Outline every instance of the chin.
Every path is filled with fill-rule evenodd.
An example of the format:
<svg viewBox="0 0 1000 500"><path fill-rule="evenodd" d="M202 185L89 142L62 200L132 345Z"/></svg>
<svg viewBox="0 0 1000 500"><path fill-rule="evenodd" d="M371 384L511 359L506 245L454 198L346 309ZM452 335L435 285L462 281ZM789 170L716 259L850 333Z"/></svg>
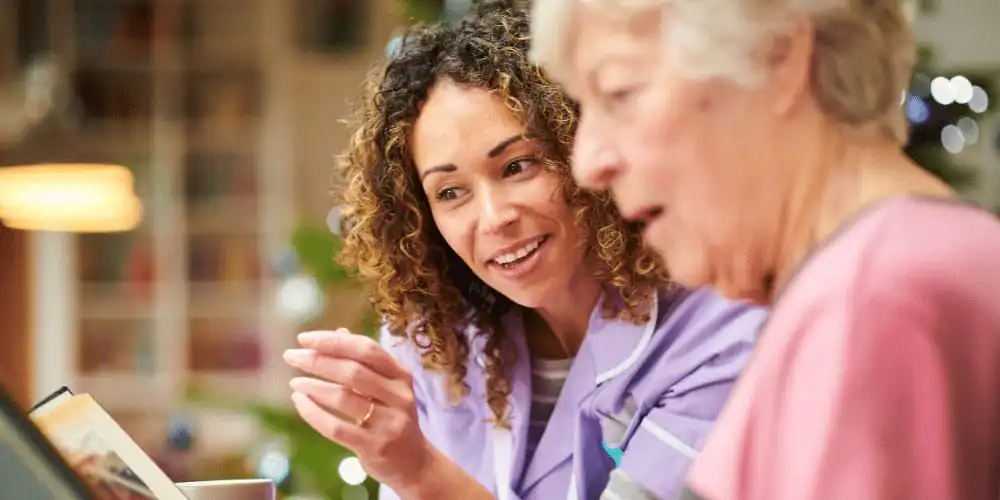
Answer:
<svg viewBox="0 0 1000 500"><path fill-rule="evenodd" d="M515 293L511 294L503 293L510 301L522 307L532 309L536 309L540 307L545 303L543 294L539 294L522 291L519 293Z"/></svg>
<svg viewBox="0 0 1000 500"><path fill-rule="evenodd" d="M548 295L549 287L540 283L538 284L532 284L514 289L510 286L504 287L492 287L501 295L502 295L512 302L522 307L534 309L541 307L545 304L545 300Z"/></svg>
<svg viewBox="0 0 1000 500"><path fill-rule="evenodd" d="M661 251L658 247L656 249L662 257L670 274L670 279L688 289L694 289L709 286L715 287L715 280L704 251L692 249L682 249L675 247L668 251Z"/></svg>

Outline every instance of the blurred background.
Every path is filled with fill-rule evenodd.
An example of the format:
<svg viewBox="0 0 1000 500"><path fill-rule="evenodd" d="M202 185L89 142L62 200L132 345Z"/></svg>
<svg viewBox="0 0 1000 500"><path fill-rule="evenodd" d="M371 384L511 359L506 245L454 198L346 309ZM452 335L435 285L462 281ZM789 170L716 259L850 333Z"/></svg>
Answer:
<svg viewBox="0 0 1000 500"><path fill-rule="evenodd" d="M300 330L346 326L369 335L375 326L361 288L331 262L339 240L328 228L338 215L328 196L331 159L346 143L345 119L368 71L385 60L395 38L410 21L460 17L469 2L446 0L0 0L0 267L0 382L27 408L61 386L92 394L176 481L240 477L269 477L278 483L285 498L374 499L376 486L348 453L314 434L290 412L288 380L294 375L280 358ZM916 0L910 7L922 42L921 64L902 102L913 125L909 154L979 204L1000 211L1000 121L992 108L1000 72L1000 4L997 0ZM59 213L51 207L73 200L86 168L29 175L20 166L42 164L109 164L124 167L129 182L115 184L127 192L115 217L91 220L81 213Z"/></svg>

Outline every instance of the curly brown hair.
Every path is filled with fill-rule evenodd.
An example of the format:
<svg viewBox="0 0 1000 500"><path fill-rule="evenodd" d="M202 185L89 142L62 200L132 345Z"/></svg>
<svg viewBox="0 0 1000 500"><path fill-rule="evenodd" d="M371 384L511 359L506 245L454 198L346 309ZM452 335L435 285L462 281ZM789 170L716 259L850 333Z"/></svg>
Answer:
<svg viewBox="0 0 1000 500"><path fill-rule="evenodd" d="M528 59L529 19L525 6L509 1L481 2L473 15L456 23L415 26L408 31L388 64L368 79L368 97L361 108L347 152L338 158L335 195L341 208L343 244L338 260L374 286L372 302L393 335L407 338L421 350L424 368L445 374L453 403L469 393L465 379L470 358L470 327L483 342L487 400L495 425L508 426L509 367L514 363L513 346L503 333L502 317L516 305L481 282L447 244L436 227L410 151L409 135L432 86L440 79L493 92L503 98L509 109L525 123L525 134L539 141L545 153L546 167L562 177L565 198L574 211L577 224L586 229L585 249L598 279L621 300L604 300L603 315L633 322L646 321L652 292L667 283L667 274L657 257L643 246L637 226L622 219L608 193L583 190L574 183L568 166L579 108Z"/></svg>

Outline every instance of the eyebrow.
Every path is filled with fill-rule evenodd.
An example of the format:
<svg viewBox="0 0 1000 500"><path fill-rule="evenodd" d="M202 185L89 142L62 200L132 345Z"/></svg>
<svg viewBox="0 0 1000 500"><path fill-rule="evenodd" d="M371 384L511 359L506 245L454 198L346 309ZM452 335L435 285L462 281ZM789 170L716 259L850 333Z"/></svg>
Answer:
<svg viewBox="0 0 1000 500"><path fill-rule="evenodd" d="M518 134L502 141L491 149L488 153L488 158L494 158L499 155L503 153L506 148L513 144L522 140L524 140L524 136L522 134Z"/></svg>
<svg viewBox="0 0 1000 500"><path fill-rule="evenodd" d="M424 171L421 175L421 180L424 180L429 174L441 172L453 172L457 170L457 167L453 164L444 164L432 167L431 167Z"/></svg>
<svg viewBox="0 0 1000 500"><path fill-rule="evenodd" d="M490 158L495 158L501 154L510 146L525 139L525 138L521 133L510 137L502 141L488 151L487 156ZM453 172L457 170L457 165L449 163L435 166L429 168L422 173L420 177L423 181L429 174L436 173Z"/></svg>

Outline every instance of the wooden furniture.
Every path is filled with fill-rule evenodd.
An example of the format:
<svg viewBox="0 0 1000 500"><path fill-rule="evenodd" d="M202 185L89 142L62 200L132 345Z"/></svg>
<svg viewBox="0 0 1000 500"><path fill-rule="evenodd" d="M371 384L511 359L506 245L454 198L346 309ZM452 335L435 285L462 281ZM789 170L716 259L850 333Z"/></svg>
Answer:
<svg viewBox="0 0 1000 500"><path fill-rule="evenodd" d="M44 386L62 381L76 391L92 393L145 448L161 446L171 414L185 409L185 391L190 384L246 398L286 402L289 373L279 354L294 341L291 329L272 312L276 277L269 262L290 243L292 199L283 129L288 127L283 94L276 89L272 22L280 3L261 0L19 0L0 3L0 19L19 20L0 45L0 64L24 63L40 51L49 50L58 57L71 105L30 135L16 150L0 157L0 162L89 161L122 164L133 170L145 211L144 221L136 231L115 234L39 235L38 274L35 285L35 337L41 345L35 361L43 364L33 396L57 388ZM205 415L199 446L218 451L250 434L247 424Z"/></svg>
<svg viewBox="0 0 1000 500"><path fill-rule="evenodd" d="M6 228L0 221L0 311L0 385L6 387L14 401L24 409L32 404L30 392L31 387L30 380L31 369L30 362L30 334L28 316L28 285L27 238L24 232Z"/></svg>

